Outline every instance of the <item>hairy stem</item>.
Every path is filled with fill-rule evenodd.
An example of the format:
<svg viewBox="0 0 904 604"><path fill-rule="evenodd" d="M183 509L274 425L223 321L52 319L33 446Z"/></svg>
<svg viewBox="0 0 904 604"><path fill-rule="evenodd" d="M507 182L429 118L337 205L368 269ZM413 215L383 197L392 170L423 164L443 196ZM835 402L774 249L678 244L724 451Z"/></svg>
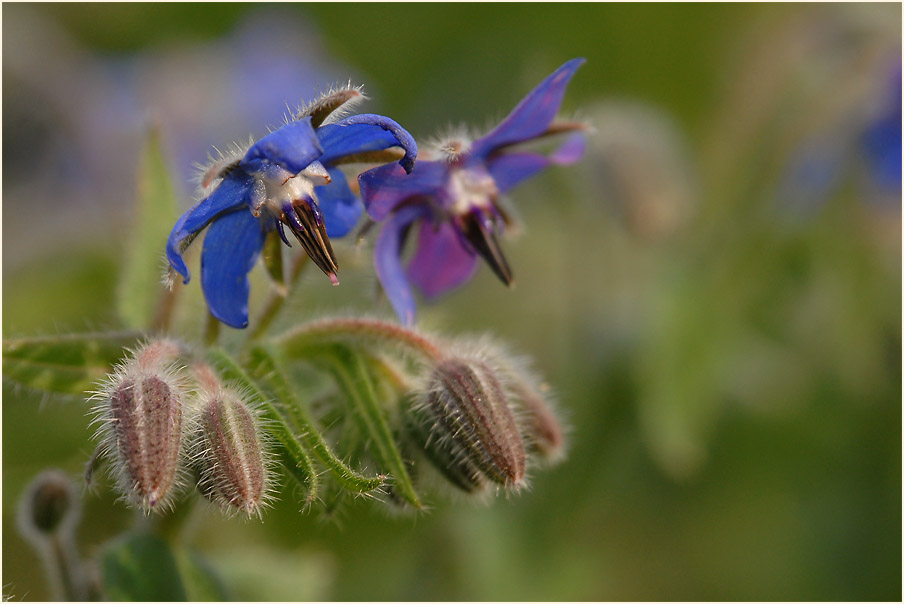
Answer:
<svg viewBox="0 0 904 604"><path fill-rule="evenodd" d="M312 451L327 467L340 484L350 490L361 493L371 491L381 486L385 481L385 476L368 477L356 472L339 459L322 437L320 432L307 414L306 408L297 395L288 378L282 365L272 352L263 347L256 347L252 352L257 371L267 379L283 402L295 423L301 436Z"/></svg>
<svg viewBox="0 0 904 604"><path fill-rule="evenodd" d="M401 346L407 351L430 363L440 362L446 356L435 343L423 335L394 323L372 319L356 318L332 318L308 322L289 331L275 340L285 353L290 356L304 356L304 349L329 344L341 343L350 339L370 339Z"/></svg>

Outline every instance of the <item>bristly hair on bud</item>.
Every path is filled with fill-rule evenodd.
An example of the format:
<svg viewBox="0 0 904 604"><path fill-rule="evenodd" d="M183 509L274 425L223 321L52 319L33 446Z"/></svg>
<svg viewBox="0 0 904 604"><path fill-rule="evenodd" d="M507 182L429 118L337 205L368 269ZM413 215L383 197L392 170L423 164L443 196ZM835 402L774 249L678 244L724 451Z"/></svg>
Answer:
<svg viewBox="0 0 904 604"><path fill-rule="evenodd" d="M335 122L350 114L354 107L368 98L363 92L363 85L353 86L350 81L346 84L330 86L328 90L321 93L320 98L300 106L292 115L287 117L287 122L291 120L300 120L310 116L314 127Z"/></svg>
<svg viewBox="0 0 904 604"><path fill-rule="evenodd" d="M502 378L491 362L478 355L451 355L436 364L413 396L407 410L406 422L412 437L432 463L452 484L468 492L484 491L486 481L517 492L526 485L526 452L520 426Z"/></svg>
<svg viewBox="0 0 904 604"><path fill-rule="evenodd" d="M463 346L483 356L495 369L503 382L521 431L527 449L529 466L537 462L541 465L554 465L564 460L567 453L567 437L569 429L563 419L553 391L532 366L531 359L524 356L513 354L504 344L486 336L458 343Z"/></svg>
<svg viewBox="0 0 904 604"><path fill-rule="evenodd" d="M183 406L187 393L184 368L176 362L181 352L180 346L172 340L162 339L149 342L136 350L109 375L99 389L92 394L94 421L98 426L95 438L99 440L101 453L106 459L117 488L127 502L140 508L147 513L170 507L174 495L184 481L180 462L183 426Z"/></svg>
<svg viewBox="0 0 904 604"><path fill-rule="evenodd" d="M199 477L198 488L203 495L218 505L227 513L245 512L248 516L261 516L261 509L269 504L271 497L272 468L266 440L263 434L257 410L248 401L248 396L232 388L222 386L212 368L202 363L191 367L199 385L198 395L191 412L191 465L197 470Z"/></svg>

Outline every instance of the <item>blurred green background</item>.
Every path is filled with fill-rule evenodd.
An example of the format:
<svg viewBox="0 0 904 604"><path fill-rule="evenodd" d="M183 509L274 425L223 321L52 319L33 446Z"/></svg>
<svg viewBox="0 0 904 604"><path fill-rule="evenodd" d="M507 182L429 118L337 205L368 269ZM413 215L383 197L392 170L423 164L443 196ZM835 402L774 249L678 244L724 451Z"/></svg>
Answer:
<svg viewBox="0 0 904 604"><path fill-rule="evenodd" d="M113 301L135 190L141 143L151 123L161 127L183 208L192 201L191 162L204 162L206 151L279 122L284 109L334 82L364 83L371 99L364 109L392 116L423 141L458 123L487 129L548 73L572 56L588 58L568 89L563 112L594 125L587 156L579 165L552 170L511 193L524 230L505 245L518 287L506 291L485 268L468 286L421 310L422 324L448 334L490 332L528 356L556 391L571 428L569 458L560 466L534 473L530 491L485 505L434 498L432 511L414 518L389 514L374 502L357 501L335 522L322 522L287 491L262 523L226 518L205 507L194 516L190 540L232 584L239 598L371 600L901 600L901 5L420 4L279 4L6 4L3 8L3 337L64 333L116 327ZM3 596L16 600L49 598L37 559L16 530L16 502L32 475L52 465L78 476L92 451L85 402L35 396L3 384ZM331 288L309 273L276 329L337 309L389 314L385 301L375 303L369 243L338 245L343 287ZM106 487L85 498L78 548L88 557L134 520ZM200 318L203 307L195 286L185 314ZM187 338L201 330L186 320Z"/></svg>

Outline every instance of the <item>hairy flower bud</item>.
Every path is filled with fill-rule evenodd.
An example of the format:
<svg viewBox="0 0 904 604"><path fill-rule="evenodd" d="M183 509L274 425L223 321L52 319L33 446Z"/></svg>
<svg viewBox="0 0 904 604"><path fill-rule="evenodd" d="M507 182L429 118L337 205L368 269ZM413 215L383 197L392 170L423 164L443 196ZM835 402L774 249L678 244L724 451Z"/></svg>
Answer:
<svg viewBox="0 0 904 604"><path fill-rule="evenodd" d="M193 440L193 461L200 474L199 489L203 494L226 510L236 510L259 516L261 507L267 503L269 482L269 470L260 432L258 419L255 413L235 390L221 387L210 369L205 366L195 368L201 383L201 393L194 419L195 426Z"/></svg>
<svg viewBox="0 0 904 604"><path fill-rule="evenodd" d="M100 401L94 410L100 423L98 434L105 453L113 458L112 471L116 478L118 487L127 500L147 511L158 509L169 502L177 482L182 439L183 405L185 390L180 370L169 362L178 354L178 345L166 339L147 344L119 366L104 386L93 398Z"/></svg>
<svg viewBox="0 0 904 604"><path fill-rule="evenodd" d="M565 438L563 429L555 412L547 397L541 390L523 381L517 381L511 386L517 403L522 409L525 422L524 433L530 452L535 454L544 461L554 463L561 461L565 456Z"/></svg>
<svg viewBox="0 0 904 604"><path fill-rule="evenodd" d="M507 395L495 371L482 361L462 358L450 358L439 363L432 371L426 391L420 395L413 405L410 421L416 427L411 431L416 441L420 441L429 459L456 485L468 491L480 490L484 479L516 490L524 485L526 458L524 444Z"/></svg>

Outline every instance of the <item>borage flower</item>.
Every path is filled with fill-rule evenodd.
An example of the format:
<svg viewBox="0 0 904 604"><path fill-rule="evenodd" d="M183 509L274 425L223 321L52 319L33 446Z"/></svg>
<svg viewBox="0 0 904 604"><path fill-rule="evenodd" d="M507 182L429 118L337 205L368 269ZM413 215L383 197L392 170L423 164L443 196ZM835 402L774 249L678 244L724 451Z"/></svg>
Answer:
<svg viewBox="0 0 904 604"><path fill-rule="evenodd" d="M553 123L570 79L585 59L573 59L562 66L531 91L501 123L488 134L472 142L463 138L440 143L432 151L433 161L420 160L410 176L394 165L386 165L368 171L358 176L365 209L374 221L385 221L375 246L376 271L390 302L403 324L414 323L415 304L410 280L430 299L467 281L477 269L477 254L485 259L498 277L507 285L512 284L512 273L496 238L511 221L499 204L500 195L550 165L572 163L581 157L585 147L584 132L573 134L552 154L546 156L533 152L508 150L511 146L552 134L585 129L580 123ZM407 234L415 221L421 224L417 249L406 271L400 257Z"/></svg>
<svg viewBox="0 0 904 604"><path fill-rule="evenodd" d="M201 255L201 284L210 312L223 323L240 329L248 325L249 273L261 251L267 234L275 229L284 243L290 245L283 227L288 227L305 251L334 284L338 284L336 260L328 237L343 237L354 226L362 211L361 203L350 189L339 164L357 161L388 161L396 159L404 173L412 170L417 154L417 146L410 134L394 121L381 115L361 114L337 119L336 111L364 98L358 89L346 88L328 94L298 111L285 125L246 147L238 147L212 164L201 177L203 199L178 220L169 237L166 253L171 267L188 282L190 275L181 255L202 229L209 225ZM405 152L401 158L390 150L399 147Z"/></svg>

